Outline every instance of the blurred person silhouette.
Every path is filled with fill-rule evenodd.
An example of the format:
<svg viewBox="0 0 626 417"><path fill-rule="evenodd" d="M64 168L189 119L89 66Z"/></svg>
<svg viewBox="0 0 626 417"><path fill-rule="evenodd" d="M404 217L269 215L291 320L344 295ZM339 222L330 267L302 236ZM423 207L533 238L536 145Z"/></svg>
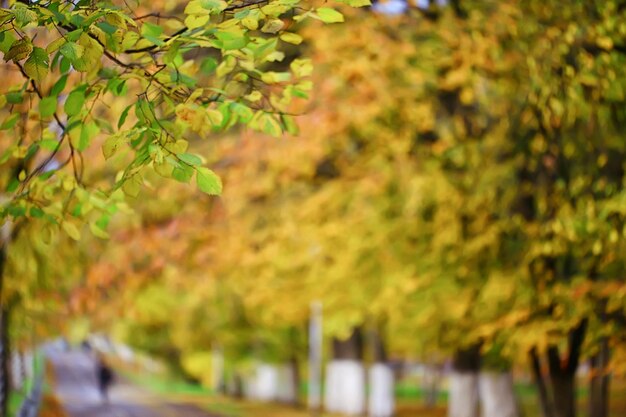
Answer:
<svg viewBox="0 0 626 417"><path fill-rule="evenodd" d="M99 390L101 398L103 402L108 403L109 399L108 390L113 381L114 375L112 370L105 360L101 354L96 357L96 376Z"/></svg>

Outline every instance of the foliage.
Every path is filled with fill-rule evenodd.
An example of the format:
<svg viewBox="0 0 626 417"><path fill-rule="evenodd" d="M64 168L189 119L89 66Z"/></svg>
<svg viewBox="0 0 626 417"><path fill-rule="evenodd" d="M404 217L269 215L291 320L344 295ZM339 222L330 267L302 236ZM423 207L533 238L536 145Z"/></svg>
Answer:
<svg viewBox="0 0 626 417"><path fill-rule="evenodd" d="M305 329L311 300L324 301L326 335L344 338L356 325L385 326L391 351L401 356L447 352L480 343L485 351L517 363L525 361L529 352L550 353L550 363L561 366L595 354L601 341L608 339L614 351L611 371L623 373L623 333L626 287L622 276L625 235L623 165L625 9L615 1L574 2L566 7L555 1L467 2L462 9L412 10L410 14L391 20L359 10L345 10L348 23L321 30L314 21L294 35L280 34L314 58L316 90L311 111L299 119L301 135L278 140L250 133L209 144L225 186L221 199L208 208L205 200L189 201L189 195L169 189L148 172L142 172L164 195L166 203L142 202L143 217L135 230L115 236L126 246L110 248L90 277L101 286L84 288L86 300L102 289L113 299L99 314L102 326L118 311L129 312L118 325L143 344L171 348L188 360L216 343L234 360L255 356L286 360ZM296 82L281 89L283 96L299 97L311 69L309 62L293 60L290 71ZM167 114L201 133L215 119L196 119L196 108L176 105ZM291 124L265 114L250 125L273 135ZM124 139L113 135L104 148L115 158ZM263 82L285 81L283 72L271 70L260 76ZM190 167L202 162L190 154L171 150ZM336 14L318 8L317 15L324 22L340 20ZM171 171L175 179L191 179L189 170ZM160 35L148 28L140 32L147 42ZM240 120L247 119L247 111L230 103ZM197 185L211 191L210 174ZM260 96L245 92L243 105ZM262 26L273 31L279 22L267 21ZM240 29L255 25L241 16ZM229 65L228 54L214 71ZM191 13L190 22L206 18ZM12 54L24 54L22 44Z"/></svg>
<svg viewBox="0 0 626 417"><path fill-rule="evenodd" d="M82 254L101 245L90 238L80 250L68 238L79 241L85 228L98 238L109 238L108 226L129 224L117 215L129 215L129 202L137 207L140 195L161 194L162 177L184 183L195 181L198 190L211 196L222 193L222 181L209 166L214 159L212 145L206 139L232 128L243 126L275 136L296 130L291 113L295 101L306 99L311 88L311 64L307 58L286 56L283 50L303 42L297 28L311 19L331 23L343 20L340 13L327 4L322 8L299 0L254 1L193 0L186 4L168 1L145 4L137 2L34 2L22 0L7 2L0 11L0 50L4 59L1 72L4 78L0 95L0 186L3 190L0 208L0 223L13 230L1 296L3 304L14 306L22 319L14 324L14 335L22 343L33 343L34 332L43 337L49 319L58 323L58 317L98 307L105 282L92 282L83 278L89 260Z"/></svg>

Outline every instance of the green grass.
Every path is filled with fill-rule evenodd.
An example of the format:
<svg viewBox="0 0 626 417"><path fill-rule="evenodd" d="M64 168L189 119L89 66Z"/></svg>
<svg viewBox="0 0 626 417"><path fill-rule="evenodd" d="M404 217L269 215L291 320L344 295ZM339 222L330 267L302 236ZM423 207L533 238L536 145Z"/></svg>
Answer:
<svg viewBox="0 0 626 417"><path fill-rule="evenodd" d="M168 376L145 374L140 374L128 371L122 371L122 375L134 383L158 394L187 395L211 395L213 391L198 384L190 383L174 377Z"/></svg>
<svg viewBox="0 0 626 417"><path fill-rule="evenodd" d="M22 403L25 398L25 392L22 390L18 391L14 391L9 394L8 403L8 416L16 416Z"/></svg>
<svg viewBox="0 0 626 417"><path fill-rule="evenodd" d="M162 374L139 374L126 370L121 373L131 381L167 398L195 403L199 406L226 417L255 417L267 415L286 417L302 417L302 411L293 410L286 407L274 404L266 404L235 400L215 395L213 391L196 384ZM400 417L419 415L423 417L438 416L444 416L448 393L443 388L438 395L438 407L432 410L424 409L421 405L423 401L423 391L418 381L401 381L396 386L396 398L398 399L399 413ZM541 413L539 407L537 390L533 383L526 382L517 382L515 389L524 417L540 417ZM611 394L611 412L610 417L618 417L626 415L626 382L622 380L612 381ZM585 412L588 393L588 389L584 381L578 381L577 395L578 399L578 409L581 415ZM302 383L300 390L301 398L306 398L306 383Z"/></svg>

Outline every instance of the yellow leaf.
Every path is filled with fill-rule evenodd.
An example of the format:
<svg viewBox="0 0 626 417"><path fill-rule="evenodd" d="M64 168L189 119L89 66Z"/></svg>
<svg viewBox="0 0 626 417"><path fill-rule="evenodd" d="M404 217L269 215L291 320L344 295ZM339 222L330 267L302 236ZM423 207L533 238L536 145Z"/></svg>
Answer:
<svg viewBox="0 0 626 417"><path fill-rule="evenodd" d="M67 220L62 223L62 227L64 231L68 234L69 237L77 241L80 240L81 236L80 232L76 225L68 220Z"/></svg>

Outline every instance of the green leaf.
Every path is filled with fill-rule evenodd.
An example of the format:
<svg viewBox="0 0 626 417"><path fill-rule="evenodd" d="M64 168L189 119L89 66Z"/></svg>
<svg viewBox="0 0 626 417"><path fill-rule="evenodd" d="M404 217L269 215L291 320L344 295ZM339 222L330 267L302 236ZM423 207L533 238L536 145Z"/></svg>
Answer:
<svg viewBox="0 0 626 417"><path fill-rule="evenodd" d="M210 195L221 195L223 187L220 177L211 170L205 167L198 167L196 170L196 179L197 187L203 192Z"/></svg>
<svg viewBox="0 0 626 417"><path fill-rule="evenodd" d="M58 148L59 144L58 140L52 139L43 139L38 142L40 147L49 151L54 151Z"/></svg>
<svg viewBox="0 0 626 417"><path fill-rule="evenodd" d="M281 118L284 128L285 131L292 135L296 135L300 132L299 131L298 127L293 117L288 115L282 115Z"/></svg>
<svg viewBox="0 0 626 417"><path fill-rule="evenodd" d="M42 117L47 117L51 116L55 113L57 106L57 96L49 96L42 99L39 104L39 112Z"/></svg>
<svg viewBox="0 0 626 417"><path fill-rule="evenodd" d="M69 117L76 115L80 113L84 105L86 97L85 96L85 90L81 89L77 90L75 88L69 95L64 105L64 110Z"/></svg>
<svg viewBox="0 0 626 417"><path fill-rule="evenodd" d="M25 38L16 42L11 46L9 50L4 56L4 60L7 62L11 60L17 62L29 56L33 50L33 46L29 38Z"/></svg>
<svg viewBox="0 0 626 417"><path fill-rule="evenodd" d="M51 89L50 94L52 96L56 96L60 94L65 88L67 82L68 76L68 74L64 74L64 75L60 77L58 81L55 83Z"/></svg>
<svg viewBox="0 0 626 417"><path fill-rule="evenodd" d="M18 91L12 91L14 92L9 92L5 94L6 99L9 104L17 104L22 103L24 98L23 93L22 93Z"/></svg>
<svg viewBox="0 0 626 417"><path fill-rule="evenodd" d="M221 45L221 48L225 50L234 50L244 48L248 42L248 37L242 32L235 33L231 32L216 32L215 35Z"/></svg>
<svg viewBox="0 0 626 417"><path fill-rule="evenodd" d="M119 28L107 22L103 21L96 23L96 26L103 30L106 33L110 35L114 34Z"/></svg>
<svg viewBox="0 0 626 417"><path fill-rule="evenodd" d="M152 24L147 22L142 25L141 29L141 33L144 38L157 45L162 45L165 43L159 38L163 33L163 28L157 25Z"/></svg>
<svg viewBox="0 0 626 417"><path fill-rule="evenodd" d="M40 84L47 75L49 71L49 57L45 50L39 47L35 47L27 60L24 65L24 70L28 76Z"/></svg>
<svg viewBox="0 0 626 417"><path fill-rule="evenodd" d="M175 167L172 172L172 178L180 182L185 183L189 183L192 177L194 172L194 168L188 165L180 165L179 167Z"/></svg>
<svg viewBox="0 0 626 417"><path fill-rule="evenodd" d="M218 64L217 60L211 57L208 57L203 60L201 64L200 69L204 74L209 75L213 73L216 69L218 65Z"/></svg>
<svg viewBox="0 0 626 417"><path fill-rule="evenodd" d="M247 106L243 104L234 102L236 103L231 103L230 107L231 107L233 113L239 116L239 120L244 123L248 123L254 115L254 111Z"/></svg>
<svg viewBox="0 0 626 417"><path fill-rule="evenodd" d="M0 130L5 130L12 129L16 124L19 119L20 114L19 113L15 113L10 115L5 119L5 121L0 126Z"/></svg>
<svg viewBox="0 0 626 417"><path fill-rule="evenodd" d="M265 114L261 122L261 130L265 133L275 137L279 137L282 133L282 129L280 123L270 114Z"/></svg>
<svg viewBox="0 0 626 417"><path fill-rule="evenodd" d="M37 21L37 13L31 10L22 4L16 4L15 8L13 12L15 16L16 23L21 27L25 26L29 23Z"/></svg>
<svg viewBox="0 0 626 417"><path fill-rule="evenodd" d="M45 213L44 212L41 208L34 206L30 208L30 216L35 218L39 218L43 217Z"/></svg>
<svg viewBox="0 0 626 417"><path fill-rule="evenodd" d="M322 22L329 23L337 23L344 22L344 16L339 12L334 9L326 7L322 7L317 9L317 15Z"/></svg>
<svg viewBox="0 0 626 417"><path fill-rule="evenodd" d="M124 123L128 115L130 110L133 106L133 104L130 104L123 110L118 121L118 122L117 126L119 130Z"/></svg>
<svg viewBox="0 0 626 417"><path fill-rule="evenodd" d="M83 56L84 52L84 47L80 45L73 42L69 42L61 46L60 50L61 54L73 62L79 59Z"/></svg>
<svg viewBox="0 0 626 417"><path fill-rule="evenodd" d="M198 166L202 164L202 160L197 155L186 153L182 153L177 155L178 158L185 163L192 166Z"/></svg>
<svg viewBox="0 0 626 417"><path fill-rule="evenodd" d="M96 124L92 122L89 123L84 124L81 129L80 137L78 145L78 150L82 152L86 150L94 137L101 131Z"/></svg>
<svg viewBox="0 0 626 417"><path fill-rule="evenodd" d="M226 1L222 0L200 0L201 6L205 9L210 11L213 13L218 13L225 9L227 5Z"/></svg>
<svg viewBox="0 0 626 417"><path fill-rule="evenodd" d="M103 239L107 239L109 238L109 234L99 226L96 222L93 222L89 224L89 225L91 233L95 236Z"/></svg>
<svg viewBox="0 0 626 417"><path fill-rule="evenodd" d="M4 32L0 32L0 51L4 54L5 54L10 50L11 46L15 43L16 39L14 35L10 32L6 31L2 31Z"/></svg>

